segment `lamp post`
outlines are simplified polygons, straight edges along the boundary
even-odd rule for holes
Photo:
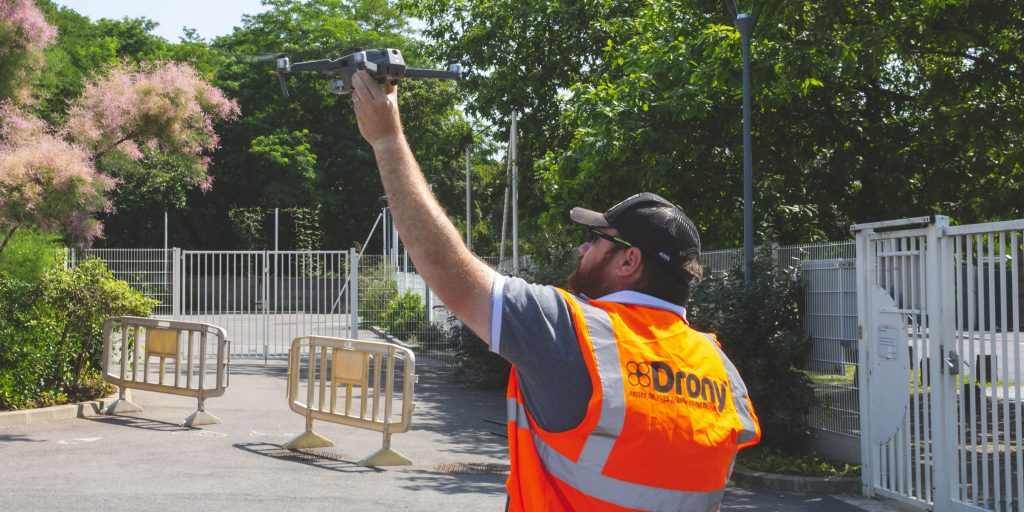
[[[466,167],[465,171],[466,193],[466,215],[465,219],[466,223],[466,243],[467,249],[471,250],[471,215],[472,211],[471,206],[471,146],[466,146]]]
[[[751,100],[749,58],[750,43],[753,26],[753,17],[747,13],[738,13],[735,20],[735,24],[741,36],[743,67],[743,142],[744,194],[744,282],[749,288],[752,278],[753,248],[753,201],[752,178],[751,129]]]

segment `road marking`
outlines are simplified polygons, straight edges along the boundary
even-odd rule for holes
[[[249,434],[250,437],[291,437],[294,435],[290,433],[266,433],[253,430]]]
[[[67,440],[58,440],[57,443],[61,445],[73,445],[89,443],[97,441],[103,438],[99,437],[93,437],[91,438],[78,438]]]
[[[228,434],[213,431],[205,430],[199,430],[194,432],[193,431],[193,435],[204,437],[224,437]]]

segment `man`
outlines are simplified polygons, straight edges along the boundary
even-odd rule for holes
[[[454,226],[433,197],[403,136],[394,84],[382,88],[364,71],[355,75],[352,98],[361,134],[372,145],[397,228],[421,275],[453,313],[514,366],[507,393],[511,471],[508,481],[509,511],[628,510],[717,511],[738,449],[757,443],[761,431],[741,379],[712,336],[689,328],[685,310],[690,281],[701,276],[699,233],[681,209],[655,194],[635,194],[603,214],[575,207],[570,217],[587,228],[588,239],[579,248],[579,261],[568,282],[574,293],[499,275],[468,251]]]

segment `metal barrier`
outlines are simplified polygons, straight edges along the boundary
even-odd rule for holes
[[[119,386],[119,399],[106,409],[105,414],[114,414],[143,411],[141,407],[126,398],[126,390],[130,388],[193,397],[198,400],[197,411],[182,421],[185,426],[194,426],[221,422],[217,417],[204,410],[204,399],[223,395],[229,383],[229,339],[222,328],[208,324],[123,316],[106,319],[103,328],[104,349],[103,356],[104,380]],[[150,376],[150,361],[154,358],[158,359],[153,383]],[[208,375],[210,368],[206,361],[214,357],[213,375]],[[167,360],[173,360],[173,374],[167,372]],[[214,379],[215,387],[207,387],[210,378]]]
[[[381,432],[383,436],[382,448],[360,461],[359,466],[377,466],[410,465],[412,461],[391,449],[391,434],[409,431],[414,407],[415,355],[408,349],[387,343],[314,336],[294,338],[289,354],[287,396],[290,408],[306,418],[306,431],[284,444],[285,449],[300,449],[333,446],[333,442],[312,431],[314,419]],[[401,404],[397,421],[394,414],[395,408],[396,367],[401,366]],[[345,394],[343,410],[338,411],[338,392],[343,386]],[[301,380],[305,377],[305,403],[299,401]],[[358,413],[353,408],[353,400],[358,400]]]

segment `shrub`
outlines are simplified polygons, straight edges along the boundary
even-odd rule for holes
[[[28,283],[6,276],[0,276],[0,408],[7,409],[48,405],[67,400],[84,399],[103,390],[97,379],[102,362],[102,323],[111,316],[149,316],[157,302],[130,288],[125,282],[114,279],[108,269],[99,260],[86,260],[70,271],[59,266],[52,266],[37,284]]]
[[[415,333],[420,330],[420,326],[425,323],[425,309],[420,295],[411,291],[407,291],[387,303],[383,318],[382,327],[394,335],[399,336],[408,333]]]
[[[737,461],[748,469],[778,474],[820,477],[861,477],[861,466],[847,463],[830,460],[814,453],[795,455],[783,452],[775,449],[758,446],[741,452]]]
[[[67,399],[63,392],[54,386],[53,358],[58,352],[57,345],[58,333],[53,322],[52,310],[39,299],[39,284],[30,284],[0,273],[0,410],[50,405]]]
[[[360,265],[359,272],[359,322],[365,325],[383,325],[385,318],[388,304],[398,296],[397,284],[392,274],[392,270],[385,258],[375,265]]]
[[[811,434],[806,420],[810,409],[815,404],[812,382],[801,369],[810,348],[810,340],[803,332],[799,314],[802,297],[802,288],[793,269],[776,269],[768,247],[757,252],[753,267],[753,277],[749,289],[745,284],[741,265],[721,275],[710,275],[696,287],[689,307],[688,316],[696,329],[716,334],[725,352],[737,367],[747,387],[762,427],[762,445],[792,452],[805,450]]]

